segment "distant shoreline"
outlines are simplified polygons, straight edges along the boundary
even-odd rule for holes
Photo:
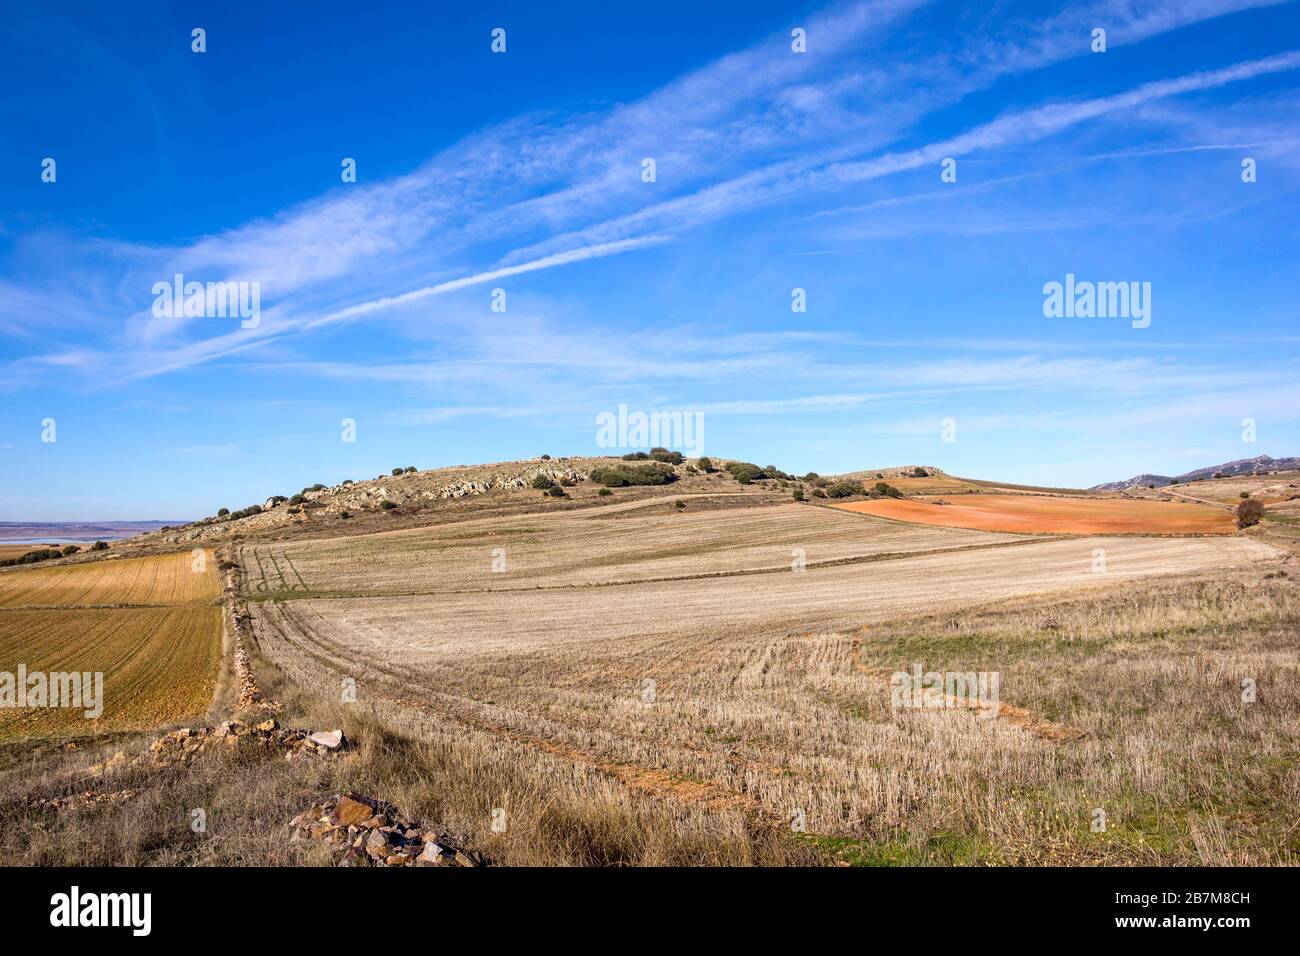
[[[96,540],[118,540],[157,530],[166,526],[177,526],[190,523],[182,518],[170,521],[155,520],[145,521],[59,522],[0,522],[0,543],[18,544],[69,543],[92,542]]]

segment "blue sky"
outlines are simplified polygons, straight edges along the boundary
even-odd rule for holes
[[[1300,453],[1296,284],[1300,119],[1300,6],[1242,0],[960,4],[903,0],[828,5],[749,2],[702,4],[187,4],[7,4],[0,46],[0,184],[0,520],[185,518],[388,469],[597,452],[596,415],[619,408],[703,413],[706,453],[821,473],[924,462],[967,476],[1077,487],[1148,471],[1172,474],[1229,458]],[[1151,325],[1135,329],[1127,318],[1045,318],[1043,285],[1077,279],[1151,283]],[[189,281],[259,283],[259,325],[243,329],[238,317],[157,317],[153,287],[179,272]],[[192,28],[206,29],[207,52],[191,51]],[[341,182],[343,158],[356,159],[357,182]],[[1106,29],[1106,53],[1091,52],[1093,28]],[[942,159],[956,159],[956,182],[941,181]],[[792,289],[806,290],[807,312],[792,312]],[[356,420],[356,442],[341,441],[342,419]],[[806,30],[806,53],[791,50],[793,29]],[[1242,419],[1255,419],[1257,441],[1243,442]],[[57,161],[55,182],[41,181],[45,157]],[[496,27],[506,30],[506,52],[491,52]],[[1242,182],[1244,158],[1255,160],[1257,181]],[[643,182],[643,159],[655,160],[655,182]],[[956,441],[943,441],[942,420],[956,422]]]

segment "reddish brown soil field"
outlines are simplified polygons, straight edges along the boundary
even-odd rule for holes
[[[1101,534],[1108,533],[1200,534],[1228,534],[1234,531],[1235,523],[1231,513],[1208,506],[1157,501],[1110,498],[1056,497],[1036,495],[967,495],[946,504],[916,499],[879,499],[836,505],[840,509],[922,524],[988,531],[1039,533]]]

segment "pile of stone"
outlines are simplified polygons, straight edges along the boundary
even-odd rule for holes
[[[142,767],[189,766],[202,754],[219,750],[233,751],[238,748],[283,751],[286,760],[297,761],[334,753],[344,748],[348,742],[341,730],[311,732],[306,730],[281,728],[273,718],[253,725],[237,720],[228,720],[216,727],[195,729],[185,728],[168,733],[154,741],[147,750],[132,758],[120,750],[106,761],[91,768],[90,772],[96,775],[127,766]]]
[[[486,863],[479,853],[454,847],[440,830],[419,826],[401,817],[394,807],[382,801],[355,793],[335,796],[299,814],[290,822],[291,842],[310,839],[321,841],[329,847],[336,866],[364,867],[369,866],[482,866]]]

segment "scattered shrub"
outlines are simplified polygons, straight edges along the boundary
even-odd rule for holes
[[[638,451],[622,455],[622,460],[629,461],[641,461],[648,460],[650,456],[645,452]]]
[[[597,492],[598,496],[612,496],[613,492],[607,487],[602,487]]]
[[[96,540],[90,547],[90,551],[100,551],[107,550],[109,547],[108,543],[102,540]]]
[[[347,519],[351,518],[351,513],[346,510],[342,510],[339,515],[340,519]]]
[[[804,476],[802,480],[806,482],[813,482],[817,481],[821,477],[818,473],[810,471]]]
[[[61,551],[57,548],[46,548],[26,552],[18,557],[0,561],[0,566],[10,566],[36,563],[62,556]]]
[[[380,507],[384,510],[388,511],[394,509],[398,507],[397,503],[390,500],[385,500],[381,502]]]
[[[416,466],[409,466],[405,469],[405,473],[412,474],[417,472]]]
[[[679,465],[684,461],[684,457],[679,451],[671,451],[665,448],[660,447],[656,447],[651,449],[649,456],[653,460],[673,465]]]
[[[300,493],[292,496],[289,500],[289,504],[294,505],[301,505],[305,500],[304,496]]]
[[[607,487],[622,487],[634,485],[661,485],[670,483],[677,479],[673,469],[665,464],[657,462],[652,462],[638,467],[623,465],[610,466],[593,469],[590,475],[591,480]]]
[[[217,517],[223,517],[227,516],[231,513],[228,508],[222,507],[217,512]]]
[[[559,480],[559,485],[566,488],[570,487],[574,487],[575,483],[571,478],[564,477]]]
[[[876,483],[873,488],[874,493],[878,495],[896,498],[902,497],[901,492],[896,488],[882,481]]]
[[[553,479],[547,475],[543,474],[539,474],[533,478],[531,485],[532,489],[547,491],[554,487],[555,483]]]
[[[302,493],[305,494],[308,492],[315,492],[325,490],[326,486],[320,483],[316,483],[308,487],[304,488]]]
[[[816,487],[812,493],[813,497],[820,498],[826,498],[828,493],[820,487]]]
[[[562,498],[567,496],[563,488],[557,484],[553,484],[547,491],[546,494],[558,498]]]
[[[546,461],[547,460],[551,460],[551,456],[548,454],[544,454],[540,456],[542,460]]]
[[[302,508],[299,506],[290,506],[287,510],[289,514],[298,514],[302,512]]]
[[[390,474],[393,476],[398,476],[403,473],[403,469],[401,467],[397,467],[392,469]]]
[[[686,506],[684,501],[678,500],[675,503],[675,508],[678,510],[684,510]]]
[[[793,491],[792,496],[793,500],[797,501],[801,501],[805,500],[805,493],[802,487],[796,486]]]
[[[929,473],[924,468],[920,467],[916,467],[913,472],[913,476],[922,478],[929,477]]]
[[[749,484],[756,480],[764,480],[770,477],[762,468],[751,463],[739,462],[729,462],[723,468],[742,484]]]
[[[844,498],[853,496],[861,493],[862,489],[859,483],[847,481],[838,481],[831,484],[826,490],[826,495],[831,498]]]
[[[706,473],[711,473],[714,469],[714,464],[709,457],[701,456],[697,461],[697,467]]]
[[[1241,499],[1246,499],[1250,498],[1251,494],[1249,491],[1243,491],[1238,494]]]
[[[1258,524],[1264,513],[1264,506],[1256,499],[1245,499],[1239,504],[1236,510],[1238,528],[1243,529]]]
[[[61,554],[64,556],[69,556],[80,552],[80,547],[74,544],[70,544],[62,547]]]

